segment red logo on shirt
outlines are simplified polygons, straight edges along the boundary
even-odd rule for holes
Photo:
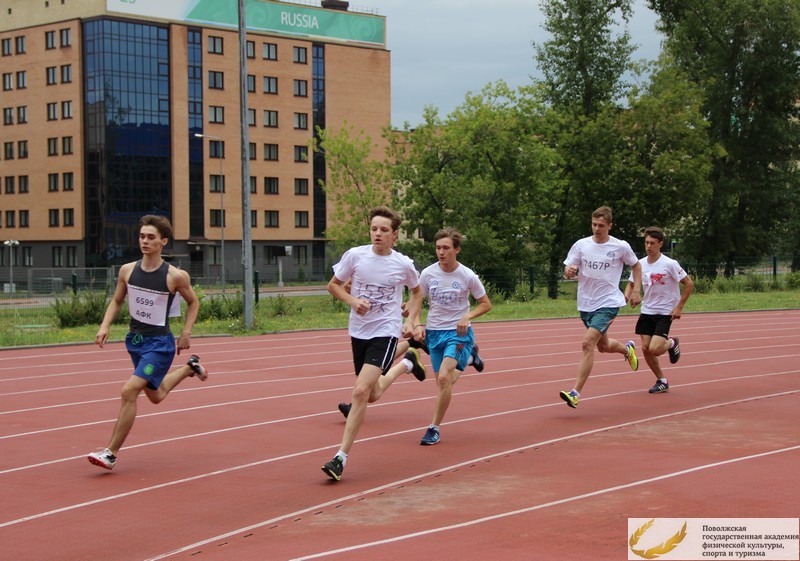
[[[650,275],[650,276],[652,283],[657,283],[663,285],[664,285],[663,279],[668,275],[661,273],[654,273]]]

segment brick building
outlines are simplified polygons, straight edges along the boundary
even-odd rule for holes
[[[0,0],[0,110],[0,240],[18,240],[19,246],[3,248],[0,266],[7,265],[10,252],[20,277],[26,268],[79,268],[120,264],[137,256],[137,220],[145,212],[167,215],[175,227],[174,243],[166,253],[196,277],[218,277],[224,253],[229,279],[241,279],[242,187],[249,189],[254,268],[267,276],[286,246],[293,248],[285,267],[323,275],[328,208],[319,181],[325,178],[325,161],[314,158],[309,148],[316,126],[337,128],[346,122],[377,140],[390,121],[390,55],[385,45],[385,17],[349,8],[347,1],[324,0],[321,5],[263,0],[247,3],[246,80],[240,77],[237,1],[201,0]],[[249,180],[241,181],[240,83],[247,87]]]

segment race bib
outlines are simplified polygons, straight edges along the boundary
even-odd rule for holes
[[[128,285],[128,306],[131,317],[145,324],[157,326],[165,326],[168,308],[167,306],[169,294]]]

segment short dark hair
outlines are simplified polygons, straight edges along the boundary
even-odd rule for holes
[[[143,226],[152,226],[157,229],[162,239],[172,237],[173,232],[170,220],[163,216],[153,215],[143,215],[139,222],[139,229]]]
[[[399,230],[402,220],[399,214],[392,209],[386,206],[378,206],[371,209],[369,216],[370,223],[374,217],[379,216],[390,219],[392,230],[395,231]]]
[[[592,214],[592,218],[604,218],[609,224],[613,222],[613,216],[612,209],[607,206],[602,206],[595,210]]]
[[[440,230],[435,234],[434,238],[434,242],[438,241],[444,238],[450,238],[453,242],[454,248],[460,248],[463,239],[463,235],[459,231],[451,227],[447,227]]]
[[[665,240],[665,235],[662,229],[654,226],[651,226],[646,228],[644,233],[645,237],[651,237],[658,240],[662,242]]]

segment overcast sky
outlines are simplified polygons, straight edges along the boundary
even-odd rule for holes
[[[536,71],[532,41],[542,42],[543,38],[542,19],[539,0],[352,0],[350,6],[355,9],[362,8],[374,9],[387,18],[387,46],[391,50],[392,72],[392,125],[400,128],[406,120],[413,126],[421,122],[425,105],[433,105],[439,108],[441,116],[445,116],[462,103],[468,91],[479,92],[486,84],[502,79],[514,87],[529,83]],[[655,30],[656,16],[644,6],[644,0],[635,0],[635,14],[629,28],[634,44],[641,45],[633,58],[655,59],[660,51],[660,37]]]

